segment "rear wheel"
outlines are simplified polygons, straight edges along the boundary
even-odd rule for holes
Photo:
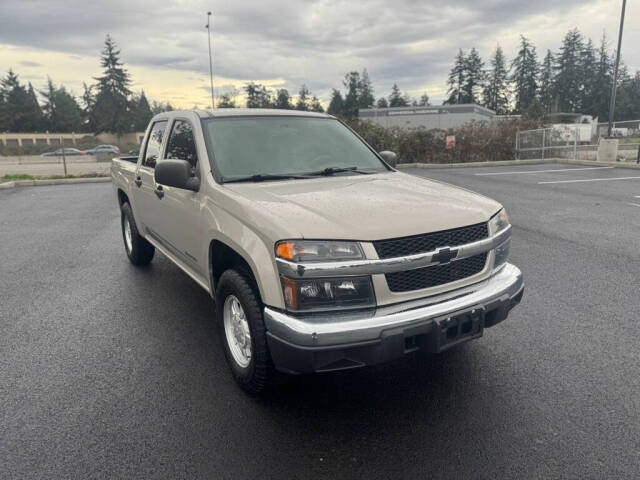
[[[123,238],[126,253],[132,264],[139,266],[148,265],[151,261],[155,252],[155,247],[140,235],[129,203],[123,203],[121,207],[121,222]]]
[[[216,291],[216,306],[217,320],[220,330],[220,334],[226,359],[234,378],[241,387],[251,393],[261,393],[276,384],[277,376],[268,348],[262,310],[262,305],[255,282],[251,274],[240,268],[236,268],[225,271],[220,278]]]

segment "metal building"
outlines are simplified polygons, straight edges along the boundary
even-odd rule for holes
[[[429,129],[446,129],[459,127],[473,120],[478,121],[493,121],[497,115],[494,111],[476,104],[451,104],[453,105],[429,106],[419,106],[363,109],[359,109],[359,118],[373,122],[385,127],[417,128],[422,127]]]

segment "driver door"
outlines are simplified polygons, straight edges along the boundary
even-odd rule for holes
[[[201,258],[201,239],[200,205],[201,193],[193,191],[162,185],[163,197],[157,202],[162,205],[160,224],[160,231],[163,243],[171,252],[205,280],[209,272],[203,271],[203,265],[207,264],[206,259]],[[163,159],[186,160],[190,163],[196,176],[200,176],[199,158],[194,136],[194,128],[189,120],[182,118],[176,118],[171,125]]]

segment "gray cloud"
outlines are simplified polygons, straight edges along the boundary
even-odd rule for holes
[[[213,9],[214,67],[216,74],[230,79],[257,80],[284,79],[284,86],[294,92],[304,83],[326,100],[332,87],[339,87],[346,71],[368,69],[378,96],[387,94],[393,82],[416,95],[430,87],[443,90],[447,72],[458,49],[476,46],[486,59],[499,42],[510,56],[515,50],[520,32],[535,41],[541,54],[548,48],[557,50],[562,36],[569,28],[578,27],[596,41],[605,29],[611,39],[617,34],[617,3],[604,0],[541,0],[534,2],[515,0],[437,0],[433,1],[397,0],[288,1],[280,0],[257,2],[253,0],[162,2],[155,0],[115,0],[108,2],[92,0],[30,1],[4,3],[0,20],[0,43],[66,52],[72,55],[96,55],[101,50],[105,33],[111,33],[121,49],[124,62],[134,65],[208,74],[205,11]],[[630,48],[640,37],[640,16],[628,11],[627,39],[622,53],[628,65],[640,68],[640,55]],[[593,12],[606,12],[606,17],[599,18]],[[598,10],[605,3],[610,8]]]

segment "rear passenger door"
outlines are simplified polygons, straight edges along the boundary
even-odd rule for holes
[[[161,120],[153,123],[145,144],[142,159],[136,173],[134,192],[135,216],[138,226],[142,228],[144,233],[158,239],[158,232],[161,228],[160,223],[162,219],[162,208],[160,200],[156,193],[157,187],[154,177],[156,162],[160,159],[168,122],[167,120]]]
[[[162,185],[164,195],[161,201],[162,205],[162,216],[160,233],[163,238],[163,242],[168,249],[188,266],[204,278],[208,275],[204,270],[202,265],[206,265],[206,259],[201,259],[200,222],[200,193],[168,186]],[[196,176],[200,176],[199,158],[194,135],[194,126],[187,118],[175,118],[172,124],[167,139],[165,152],[163,159],[185,160],[190,163]]]

